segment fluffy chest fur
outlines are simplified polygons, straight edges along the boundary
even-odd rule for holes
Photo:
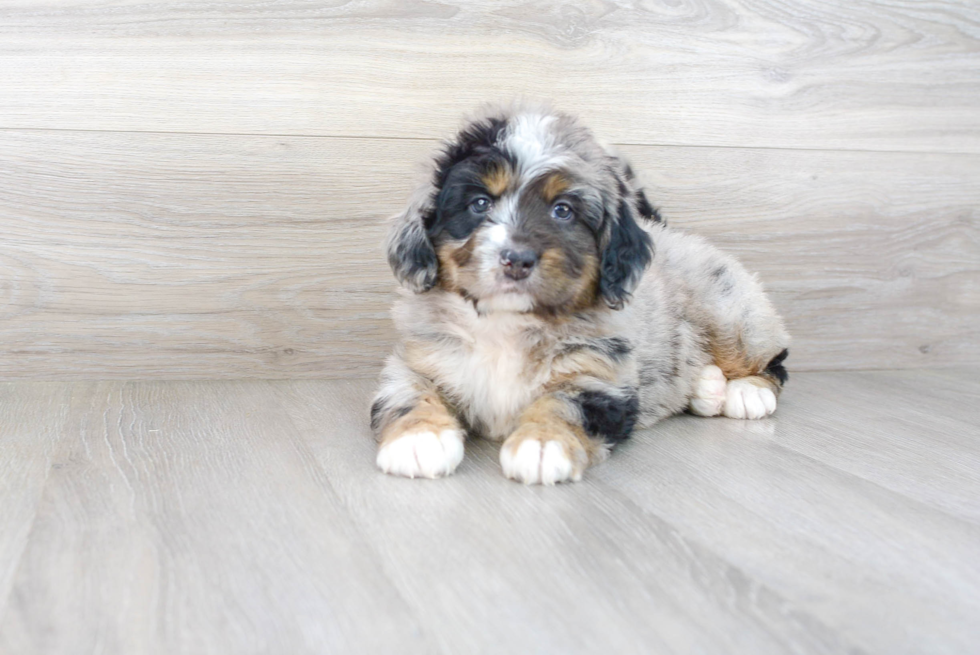
[[[460,406],[469,423],[486,436],[495,439],[503,439],[515,429],[518,416],[539,394],[544,383],[548,378],[547,368],[543,363],[528,360],[526,335],[517,329],[501,330],[489,325],[484,329],[476,331],[472,342],[463,342],[460,347],[444,354],[439,382],[450,394],[459,400]]]
[[[426,372],[474,429],[487,438],[504,439],[515,429],[520,413],[542,393],[545,384],[552,376],[552,354],[558,340],[541,326],[539,320],[532,316],[510,313],[480,315],[465,301],[447,296],[434,303],[409,300],[395,313],[405,319],[402,328],[416,326],[420,330],[406,340],[406,356],[413,368]]]

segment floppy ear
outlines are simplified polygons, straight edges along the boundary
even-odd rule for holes
[[[653,257],[653,243],[648,233],[640,227],[639,200],[638,192],[633,186],[632,177],[617,159],[612,166],[615,191],[604,198],[604,246],[602,250],[599,287],[600,293],[608,306],[618,310],[624,307]]]
[[[434,219],[433,197],[435,193],[434,186],[426,185],[420,188],[404,212],[393,219],[388,234],[386,246],[388,261],[397,280],[406,287],[417,293],[428,291],[436,284],[438,272],[438,260],[427,231]]]

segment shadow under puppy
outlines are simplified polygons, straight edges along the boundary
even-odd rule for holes
[[[505,476],[530,484],[580,480],[586,467],[600,461],[635,428],[687,409],[698,415],[756,419],[770,415],[787,374],[782,365],[790,337],[754,275],[698,237],[668,229],[638,187],[627,164],[604,149],[574,117],[539,108],[492,109],[465,127],[436,159],[433,175],[391,227],[387,248],[389,263],[404,289],[392,312],[401,339],[382,372],[380,389],[371,409],[371,424],[380,444],[376,462],[384,472],[413,478],[451,475],[463,457],[466,434],[503,441],[499,457]]]

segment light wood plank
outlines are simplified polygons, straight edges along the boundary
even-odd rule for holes
[[[216,653],[431,652],[417,624],[325,480],[322,473],[264,383],[98,383],[73,398],[70,435],[48,483],[0,627],[0,652],[22,655],[33,653]]]
[[[362,375],[378,366],[393,335],[387,314],[394,285],[382,253],[383,217],[408,196],[413,178],[409,164],[420,151],[415,142],[148,135],[20,134],[0,154],[0,216],[11,237],[0,246],[4,285],[3,376],[183,378]]]
[[[0,251],[0,376],[11,378],[120,378],[361,377],[375,373],[395,338],[387,314],[394,286],[381,249],[385,217],[400,210],[436,143],[429,141],[237,136],[206,136],[15,131],[0,133],[0,219],[5,229]],[[760,273],[795,337],[790,364],[792,370],[936,366],[980,361],[980,236],[980,158],[970,155],[822,152],[642,146],[622,148],[646,180],[650,194],[672,225],[700,232]]]
[[[473,440],[456,476],[437,481],[395,479],[375,470],[367,417],[373,381],[169,382],[0,385],[0,409],[11,420],[0,426],[0,523],[6,529],[21,498],[42,488],[29,480],[21,486],[9,461],[53,463],[0,619],[0,653],[456,652],[779,653],[972,653],[980,635],[974,619],[980,610],[980,542],[977,410],[980,380],[963,370],[794,374],[773,419],[749,422],[679,416],[638,434],[578,484],[528,488],[501,477],[495,444]],[[7,530],[0,532],[0,563],[11,561]],[[64,439],[8,438],[11,434],[41,436],[61,432]]]
[[[68,415],[71,387],[69,383],[49,382],[45,383],[0,383],[0,616],[5,607],[22,553],[27,543],[51,464],[63,435]]]
[[[965,653],[974,651],[980,632],[974,619],[980,611],[980,532],[978,495],[980,443],[977,422],[943,416],[943,392],[924,384],[902,389],[886,382],[892,374],[812,373],[793,376],[773,419],[756,422],[678,416],[638,435],[608,462],[594,471],[594,479],[634,500],[638,505],[675,526],[686,537],[723,557],[744,574],[794,602],[798,610],[835,629],[842,639],[869,653]],[[980,392],[976,379],[970,385],[972,394]]]
[[[769,0],[747,4],[732,0],[692,3],[542,3],[523,0],[436,3],[387,0],[352,3],[271,2],[201,3],[172,2],[91,4],[65,0],[39,5],[15,1],[0,2],[0,127],[440,138],[481,102],[524,95],[550,97],[567,110],[580,113],[607,138],[623,143],[980,152],[980,82],[977,52],[980,16],[975,4],[946,0],[905,4],[871,0],[792,4]]]
[[[467,457],[454,477],[436,481],[402,479],[380,474],[373,465],[375,449],[366,421],[373,382],[279,381],[273,385],[359,527],[375,546],[399,591],[446,652],[639,653],[835,653],[852,652],[853,645],[784,596],[763,585],[616,492],[590,481],[550,488],[526,487],[502,478],[495,444],[479,440],[469,443]]]
[[[778,435],[780,445],[951,515],[980,525],[980,388],[975,370],[962,369],[958,371],[888,371],[808,374],[794,377],[792,389],[786,397],[795,409]],[[815,439],[814,428],[821,432]]]

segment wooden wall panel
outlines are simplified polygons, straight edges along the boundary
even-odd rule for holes
[[[975,3],[941,0],[915,3],[862,0],[792,3],[770,0],[709,0],[561,3],[542,0],[291,2],[246,1],[231,3],[145,2],[102,3],[56,0],[41,3],[0,0],[0,128],[28,128],[441,138],[481,102],[523,95],[551,98],[562,108],[581,114],[610,140],[622,143],[905,151],[980,152],[980,9]]]
[[[7,130],[0,139],[0,378],[130,378],[361,377],[376,373],[394,334],[387,316],[394,285],[381,251],[384,218],[400,209],[436,142],[421,140]],[[980,211],[980,156],[951,154],[836,152],[755,149],[623,146],[671,223],[704,234],[760,272],[795,335],[792,369],[879,368],[980,362]]]

